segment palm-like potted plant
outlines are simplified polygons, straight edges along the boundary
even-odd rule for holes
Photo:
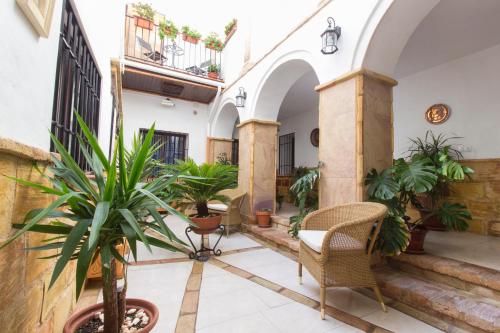
[[[171,40],[174,41],[176,38],[178,34],[178,29],[174,22],[170,20],[161,20],[159,24],[159,29],[158,33],[161,41],[162,40],[163,41],[165,37],[167,37]]]
[[[144,183],[140,180],[145,177],[145,168],[150,162],[148,155],[154,131],[154,125],[149,131],[127,169],[125,159],[126,152],[123,142],[123,133],[121,129],[111,161],[107,159],[94,136],[78,114],[77,119],[85,138],[79,138],[81,150],[93,174],[91,178],[82,170],[61,143],[52,134],[52,140],[61,159],[54,157],[49,174],[45,176],[51,183],[52,187],[19,179],[12,178],[22,185],[32,187],[56,198],[48,207],[31,211],[22,224],[13,225],[20,230],[0,246],[1,250],[25,232],[35,232],[53,235],[49,243],[36,249],[59,249],[56,262],[50,282],[51,287],[71,260],[76,260],[76,292],[77,298],[82,289],[87,271],[92,260],[96,255],[100,255],[102,264],[103,303],[80,310],[71,316],[64,329],[64,333],[74,332],[80,327],[96,319],[96,312],[104,312],[103,330],[109,333],[119,333],[125,318],[126,308],[143,308],[147,317],[142,317],[140,325],[143,332],[149,332],[154,326],[158,318],[158,309],[150,302],[134,299],[126,299],[127,282],[125,277],[123,289],[117,290],[116,263],[120,262],[127,267],[128,261],[116,250],[117,246],[127,243],[135,260],[137,260],[137,243],[142,242],[150,251],[152,245],[173,251],[178,251],[178,245],[182,243],[167,226],[154,208],[160,206],[188,221],[185,217],[158,198],[159,193],[176,180],[175,176],[162,176],[149,183]],[[152,236],[152,232],[164,236],[164,240]],[[48,223],[42,223],[42,219],[53,219]],[[152,216],[152,221],[146,220],[147,215]],[[87,142],[92,152],[87,151]]]
[[[189,27],[189,26],[186,25],[182,27],[182,37],[184,41],[194,44],[197,44],[200,38],[201,38],[201,34],[197,31],[196,30]]]
[[[208,75],[209,78],[216,79],[219,77],[220,67],[221,66],[214,64],[210,64],[207,69]]]
[[[452,140],[459,139],[458,137],[447,137],[442,134],[436,135],[431,131],[427,131],[424,138],[419,138],[411,139],[412,146],[409,150],[409,158],[428,158],[433,164],[437,178],[436,184],[431,190],[416,198],[415,205],[424,219],[424,224],[428,229],[441,231],[448,230],[455,230],[462,231],[467,229],[468,225],[466,221],[470,216],[465,205],[458,203],[451,204],[446,202],[445,199],[450,193],[450,183],[463,181],[474,171],[470,168],[461,164],[460,161],[463,157],[462,153],[458,150],[453,148]],[[450,213],[457,218],[450,217]]]
[[[226,165],[218,163],[212,164],[204,163],[198,166],[193,160],[189,159],[185,161],[178,160],[176,164],[165,167],[165,174],[178,174],[178,182],[172,185],[174,195],[177,196],[175,200],[176,206],[180,207],[182,211],[190,210],[195,211],[189,215],[195,227],[193,231],[200,234],[205,234],[213,232],[219,227],[222,216],[219,214],[209,212],[208,205],[208,201],[218,201],[226,203],[230,200],[227,196],[218,194],[222,190],[235,188],[237,185],[237,167],[232,165]]]
[[[222,50],[224,46],[223,42],[219,38],[217,33],[210,33],[204,40],[205,47],[216,51],[222,51]]]
[[[138,27],[150,30],[152,30],[154,26],[154,21],[155,11],[150,4],[140,2],[132,5],[136,15],[134,15],[135,21],[135,25]]]

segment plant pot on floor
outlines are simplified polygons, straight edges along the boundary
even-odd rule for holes
[[[267,228],[271,227],[271,212],[266,210],[267,211],[257,211],[256,213],[256,217],[258,224],[259,227],[263,228]]]
[[[74,333],[79,328],[84,325],[98,313],[103,311],[103,306],[102,302],[97,304],[93,305],[74,312],[67,321],[63,329],[63,333]],[[126,309],[128,310],[133,308],[137,309],[142,308],[150,320],[148,322],[140,331],[146,333],[151,332],[157,323],[159,316],[159,310],[154,304],[148,301],[139,299],[134,299],[126,299]]]
[[[425,237],[428,231],[426,227],[422,225],[418,225],[410,229],[410,241],[408,246],[405,251],[405,253],[412,254],[423,254],[425,253],[424,248],[424,243]]]
[[[440,218],[439,217],[434,215],[428,217],[429,213],[428,210],[420,209],[418,209],[420,215],[423,221],[423,225],[428,229],[426,230],[439,231],[445,231],[447,230],[446,226],[442,223]]]
[[[202,235],[212,233],[218,229],[220,225],[222,219],[222,215],[218,214],[211,214],[210,216],[206,217],[199,217],[191,216],[190,218],[191,220],[196,226],[193,230],[194,233]]]
[[[149,30],[152,30],[154,25],[154,22],[147,19],[139,16],[135,16],[135,25],[138,27]]]

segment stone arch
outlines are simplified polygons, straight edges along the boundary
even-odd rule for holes
[[[239,109],[235,106],[235,102],[233,98],[228,98],[222,102],[218,110],[214,116],[211,126],[210,135],[214,137],[218,137],[223,138],[232,139],[234,126],[236,122],[239,118]]]

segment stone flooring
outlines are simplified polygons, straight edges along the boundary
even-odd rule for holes
[[[327,291],[327,320],[321,321],[319,313],[319,286],[305,270],[302,285],[297,283],[297,265],[292,256],[266,247],[242,233],[233,233],[227,238],[223,237],[220,244],[223,254],[205,263],[193,262],[183,253],[174,253],[155,249],[152,254],[143,248],[139,250],[139,264],[129,267],[128,275],[129,279],[128,296],[148,299],[159,307],[160,319],[153,333],[177,332],[181,333],[200,332],[260,332],[389,332],[441,332],[433,327],[389,307],[388,313],[384,313],[376,301],[348,288],[332,288]],[[166,221],[181,239],[186,239],[184,233],[185,223],[170,216]],[[216,238],[211,237],[212,245]]]

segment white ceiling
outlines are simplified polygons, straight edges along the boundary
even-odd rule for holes
[[[308,112],[312,110],[318,110],[319,97],[317,92],[313,88],[319,84],[316,74],[311,70],[298,79],[290,88],[284,98],[279,110],[278,121],[284,119],[288,118],[304,111]]]
[[[441,0],[420,24],[410,38],[401,55],[395,71],[395,77],[398,79],[418,72],[479,51],[495,45],[500,44],[500,0]]]

